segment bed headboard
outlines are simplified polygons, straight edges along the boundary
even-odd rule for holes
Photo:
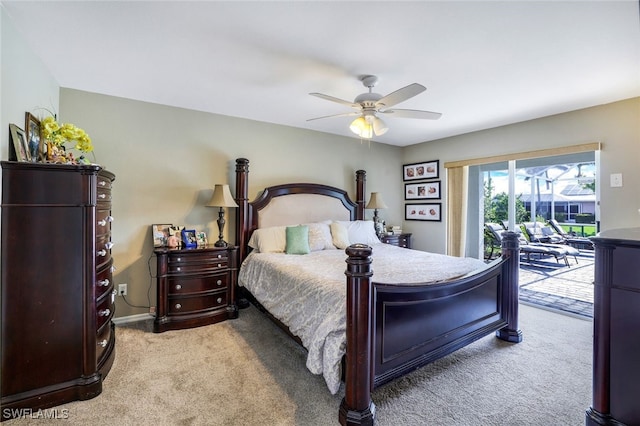
[[[240,261],[244,260],[248,252],[247,244],[252,233],[255,229],[264,227],[315,222],[328,219],[339,220],[359,220],[364,219],[366,173],[362,170],[356,171],[356,202],[352,201],[346,192],[342,189],[321,184],[305,183],[292,183],[268,187],[253,201],[248,201],[248,186],[249,160],[240,157],[236,162],[236,191],[235,198],[238,205],[236,224],[236,243],[239,247]]]

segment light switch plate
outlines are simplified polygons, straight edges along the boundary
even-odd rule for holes
[[[610,174],[610,186],[613,187],[621,187],[623,186],[622,179],[622,174],[620,173]]]

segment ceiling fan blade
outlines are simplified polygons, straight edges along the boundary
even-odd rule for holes
[[[399,103],[404,101],[421,93],[427,89],[423,86],[417,83],[414,83],[407,86],[397,90],[383,97],[376,102],[376,108],[388,108]]]
[[[334,102],[354,108],[359,109],[360,109],[360,105],[355,103],[331,96],[319,93],[309,93],[310,95]]]
[[[381,113],[386,114],[390,114],[395,117],[405,118],[428,119],[434,120],[438,119],[443,115],[440,113],[420,110],[402,109],[396,109],[394,110],[390,110],[378,111]]]
[[[311,121],[320,119],[331,118],[349,116],[353,116],[362,114],[359,112],[354,112],[356,111],[353,112],[343,113],[339,114],[324,116],[323,116],[305,120],[307,121]]]

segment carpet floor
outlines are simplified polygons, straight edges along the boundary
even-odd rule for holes
[[[280,425],[337,425],[337,411],[345,389],[332,396],[321,377],[311,374],[305,367],[305,351],[268,320],[254,306],[241,311],[238,319],[204,327],[153,334],[150,320],[116,327],[116,358],[112,369],[105,381],[102,394],[91,400],[74,402],[55,408],[67,412],[69,418],[55,422],[67,425]],[[528,306],[520,305],[520,325],[525,340],[519,344],[511,344],[489,336],[374,391],[373,400],[376,405],[377,425],[425,426],[451,425],[584,425],[585,411],[591,404],[592,322]],[[28,417],[4,422],[8,425],[43,425],[45,421]]]

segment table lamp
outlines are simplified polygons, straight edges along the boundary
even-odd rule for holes
[[[372,192],[370,199],[368,203],[365,208],[368,209],[374,209],[374,215],[373,219],[377,234],[382,234],[383,230],[381,226],[381,222],[378,216],[378,209],[384,209],[388,208],[379,192]]]
[[[225,184],[215,184],[213,195],[207,206],[210,207],[219,207],[219,216],[217,220],[219,232],[219,239],[214,245],[217,247],[225,247],[229,245],[224,240],[223,232],[225,223],[224,214],[224,208],[239,207],[230,193],[229,185]]]

